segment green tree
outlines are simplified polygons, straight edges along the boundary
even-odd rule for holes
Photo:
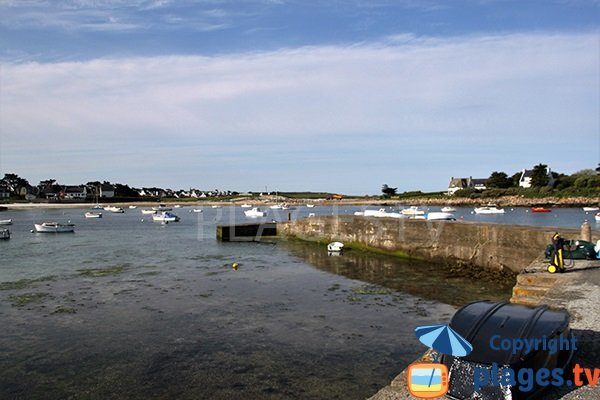
[[[118,197],[139,197],[139,193],[125,184],[116,184],[115,187],[115,195]]]
[[[383,184],[381,191],[382,191],[383,195],[385,198],[389,198],[392,196],[396,195],[397,189],[398,188],[393,188],[388,186],[387,184]]]
[[[531,179],[531,183],[532,187],[544,187],[548,185],[549,181],[547,165],[541,163],[533,167]]]
[[[574,186],[574,183],[576,178],[574,176],[566,175],[561,173],[556,177],[555,178],[555,188],[559,190],[562,190],[567,189]]]
[[[6,185],[12,195],[16,195],[19,188],[25,186],[30,186],[28,181],[25,179],[20,177],[16,174],[12,173],[6,173],[1,181],[0,179],[0,183]]]
[[[506,173],[502,172],[494,171],[486,181],[486,187],[491,188],[498,188],[503,189],[511,187],[513,184],[513,179],[508,177]]]
[[[38,188],[40,192],[51,193],[58,193],[62,190],[62,186],[58,183],[56,179],[46,179],[48,180],[43,180],[38,184]]]

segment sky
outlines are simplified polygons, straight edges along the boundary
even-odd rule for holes
[[[512,174],[543,162],[556,172],[569,174],[597,166],[600,161],[600,0],[62,0],[0,0],[0,175],[15,173],[35,184],[50,177],[66,185],[99,180],[139,187],[190,188],[248,191],[324,191],[358,195],[379,194],[383,183],[402,191],[445,191],[451,177],[487,178],[494,170]]]

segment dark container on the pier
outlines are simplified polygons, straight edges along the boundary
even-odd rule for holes
[[[539,395],[547,387],[538,385],[535,381],[535,375],[542,367],[551,370],[558,368],[563,370],[563,376],[565,383],[569,378],[569,366],[573,353],[568,312],[551,310],[544,306],[530,307],[502,302],[479,301],[465,305],[455,313],[450,323],[451,327],[473,345],[473,351],[465,357],[456,358],[448,355],[443,356],[443,362],[448,368],[450,381],[448,394],[450,398],[489,400],[509,399],[518,400],[531,399]],[[496,335],[493,348],[498,346],[500,340],[508,339],[512,343],[514,339],[537,339],[556,340],[557,348],[554,353],[548,349],[544,350],[540,344],[537,349],[526,353],[525,349],[513,353],[513,349],[492,349],[490,341]],[[507,368],[512,369],[516,384],[503,386],[485,385],[475,393],[474,380],[476,371],[481,372],[483,367],[491,377],[492,371],[500,376],[510,373]],[[530,379],[532,383],[531,389],[519,382],[518,375],[522,368],[533,369]],[[558,345],[562,337],[562,349]],[[552,381],[553,377],[549,376],[548,381]]]

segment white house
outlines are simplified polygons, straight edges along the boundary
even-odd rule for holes
[[[485,178],[479,179],[475,179],[471,177],[465,178],[456,178],[452,177],[449,183],[447,193],[448,196],[454,195],[458,190],[466,189],[483,190],[487,189],[486,185],[487,179]]]
[[[530,188],[532,185],[532,180],[533,170],[531,170],[523,169],[519,180],[519,186],[525,188]],[[547,186],[554,186],[554,178],[550,169],[551,168],[547,168],[548,184]]]
[[[87,190],[86,186],[82,185],[78,185],[80,186],[65,186],[63,189],[63,196],[65,199],[76,200],[85,200],[87,196]]]
[[[115,197],[115,190],[113,186],[111,185],[104,184],[100,185],[100,193],[99,193],[101,198],[111,198]]]

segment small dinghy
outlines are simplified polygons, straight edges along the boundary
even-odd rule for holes
[[[166,211],[159,214],[153,215],[153,221],[156,222],[161,222],[165,223],[172,222],[179,222],[180,218],[176,215],[168,211]]]
[[[329,252],[342,252],[344,247],[344,244],[340,242],[332,242],[327,245],[327,248]]]
[[[35,232],[42,233],[70,233],[74,232],[74,224],[68,223],[69,224],[64,224],[53,222],[45,222],[41,224],[34,224]]]

